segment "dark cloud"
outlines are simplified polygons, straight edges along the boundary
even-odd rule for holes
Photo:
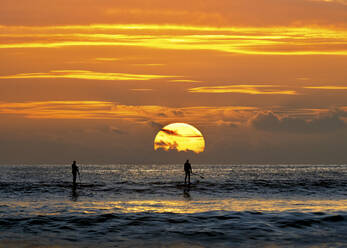
[[[317,163],[339,163],[344,164],[347,159],[346,149],[347,145],[347,130],[342,128],[334,132],[317,132],[306,136],[302,133],[284,132],[259,132],[252,128],[242,125],[238,128],[231,128],[227,125],[203,127],[207,143],[205,152],[198,154],[189,151],[179,152],[175,149],[176,144],[166,144],[167,141],[158,143],[160,149],[153,151],[154,141],[153,128],[148,125],[134,125],[111,121],[106,126],[104,122],[87,122],[83,120],[51,120],[23,119],[13,116],[2,118],[0,122],[0,147],[1,153],[0,164],[23,163],[68,163],[72,160],[77,160],[83,163],[98,163],[102,164],[119,163],[154,164],[167,163],[182,163],[189,158],[193,164],[204,163],[220,164],[225,163]],[[111,135],[110,127],[116,127],[121,130],[125,130],[129,134],[123,135]],[[81,127],[106,131],[85,133],[80,131]],[[167,147],[172,147],[166,152]]]
[[[168,116],[164,113],[158,113],[157,116],[162,117],[166,117]]]
[[[148,121],[148,125],[156,129],[157,130],[161,129],[164,125],[158,122],[152,121]]]
[[[155,146],[156,144],[159,148],[170,149],[177,149],[178,145],[177,142],[172,143],[163,141],[162,139],[161,141],[155,142]]]
[[[111,131],[114,133],[124,135],[122,134],[127,134],[127,132],[115,127],[111,127]]]
[[[218,126],[222,126],[236,128],[240,127],[240,123],[233,122],[229,121],[222,120],[218,120],[217,122],[216,120],[216,125]]]
[[[160,130],[169,135],[176,136],[182,136],[180,135],[175,131],[166,129],[165,130],[164,128]]]
[[[235,123],[231,123],[227,126],[234,128],[238,128],[239,126],[239,124]]]
[[[331,132],[343,128],[347,127],[346,123],[340,118],[346,114],[342,111],[333,111],[325,115],[319,116],[311,120],[305,120],[300,118],[292,117],[281,117],[273,112],[267,111],[269,112],[260,112],[249,121],[249,124],[253,127],[260,130],[271,131],[297,132],[301,133],[324,132]]]
[[[180,117],[184,117],[184,113],[181,111],[177,110],[173,110],[172,112],[175,116]]]
[[[199,135],[182,135],[175,131],[166,129],[162,129],[160,130],[167,134],[173,136],[183,137],[192,138],[199,138],[203,136]]]

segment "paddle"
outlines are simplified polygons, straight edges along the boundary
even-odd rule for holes
[[[78,173],[78,174],[81,185],[82,184],[80,174],[79,170]]]

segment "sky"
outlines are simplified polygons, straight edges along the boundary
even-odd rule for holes
[[[73,160],[87,164],[138,163],[180,163],[189,158],[193,163],[346,163],[347,156],[347,0],[218,0],[163,1],[159,0],[1,0],[0,16],[0,164],[26,164],[69,163]],[[172,123],[187,123],[197,128],[204,137],[205,152],[154,150],[154,139],[163,127]]]

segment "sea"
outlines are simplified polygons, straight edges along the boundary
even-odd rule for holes
[[[0,247],[39,248],[106,247],[255,247],[347,247],[347,165],[341,164],[328,165],[304,164],[243,165],[193,164],[192,184],[188,187],[184,185],[184,175],[183,164],[164,164],[142,165],[137,164],[79,165],[81,174],[76,189],[72,187],[71,164],[64,165],[0,165]]]

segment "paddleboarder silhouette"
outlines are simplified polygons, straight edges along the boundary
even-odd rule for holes
[[[190,175],[192,172],[193,174],[191,165],[189,161],[190,160],[187,160],[184,165],[185,177],[185,184],[187,184],[187,177],[188,179],[188,184],[192,184],[190,182]]]
[[[72,166],[73,183],[73,186],[76,187],[76,184],[77,172],[79,176],[80,174],[79,169],[76,163],[76,161],[73,161]]]

